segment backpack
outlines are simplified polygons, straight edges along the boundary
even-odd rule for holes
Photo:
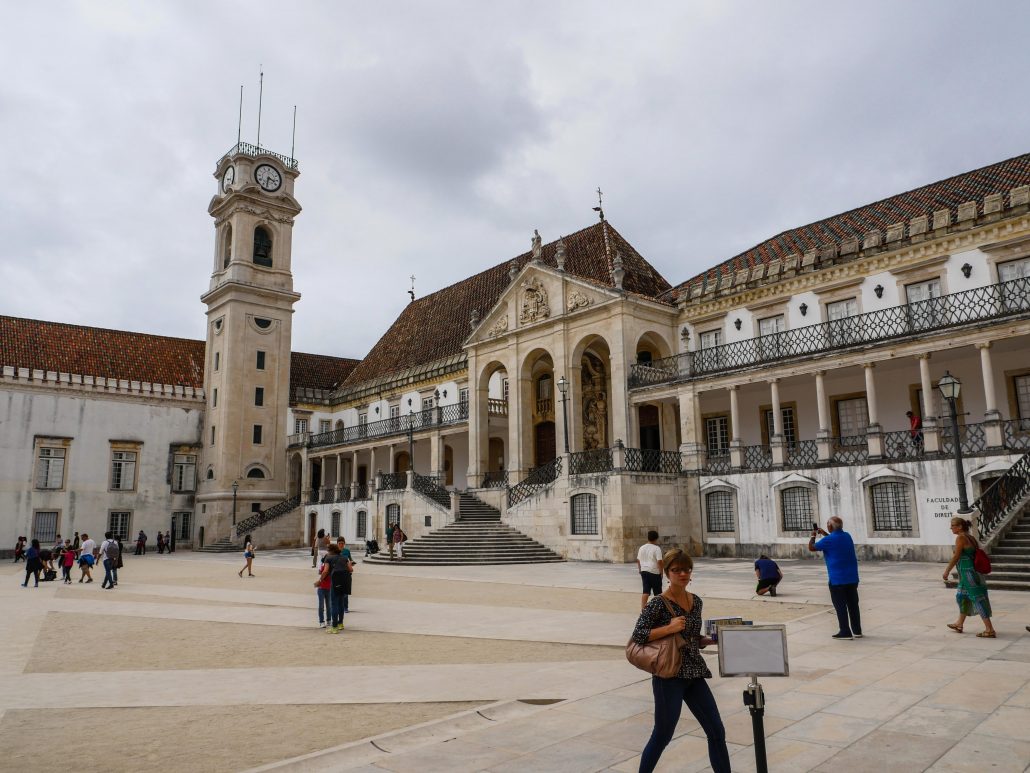
[[[120,557],[120,549],[117,542],[114,540],[108,540],[105,549],[107,558],[110,559],[116,563]]]

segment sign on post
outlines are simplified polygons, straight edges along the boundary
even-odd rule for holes
[[[789,676],[786,633],[785,625],[768,625],[752,626],[738,625],[730,626],[724,625],[719,627],[719,668],[721,676]]]

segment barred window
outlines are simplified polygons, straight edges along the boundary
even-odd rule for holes
[[[175,454],[173,458],[173,467],[172,490],[178,492],[187,492],[195,490],[196,461],[197,459],[196,455]]]
[[[135,484],[136,452],[124,451],[112,451],[111,490],[134,490]]]
[[[356,535],[358,539],[367,539],[367,512],[363,510],[357,512]]]
[[[32,538],[39,540],[42,545],[52,544],[56,537],[57,532],[58,514],[56,511],[38,511],[34,514],[33,523]]]
[[[714,491],[706,494],[707,530],[711,532],[734,532],[734,525],[733,494],[728,491]]]
[[[908,531],[912,529],[912,518],[907,484],[897,482],[885,482],[871,486],[873,518],[873,527],[875,531]]]
[[[598,535],[597,498],[594,494],[585,493],[572,496],[571,507],[572,511],[571,522],[571,534],[576,535]]]
[[[387,505],[385,514],[386,518],[386,525],[393,524],[400,524],[400,506],[396,503]]]
[[[340,529],[341,525],[341,513],[338,511],[333,511],[331,517],[331,521],[330,534],[334,536],[339,536],[341,533]]]
[[[36,489],[61,489],[63,485],[66,449],[62,448],[44,448],[38,450],[36,473]]]
[[[109,514],[108,529],[114,538],[118,539],[127,540],[129,533],[129,526],[131,518],[131,512],[125,511],[114,511]]]
[[[810,531],[813,520],[813,512],[811,500],[811,492],[808,488],[797,486],[783,489],[781,496],[781,501],[783,517],[783,530],[788,531]]]

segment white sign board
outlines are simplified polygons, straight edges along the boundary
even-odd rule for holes
[[[786,634],[785,625],[763,625],[761,626],[719,626],[719,668],[721,676],[789,676]]]

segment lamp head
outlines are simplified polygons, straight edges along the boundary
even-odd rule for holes
[[[237,493],[239,486],[238,481],[234,481],[231,487],[235,496],[236,492]]]
[[[559,390],[563,395],[567,392],[569,384],[568,380],[567,380],[564,375],[558,380],[557,385]]]
[[[958,379],[951,375],[947,370],[945,374],[938,382],[938,388],[946,400],[956,400],[960,394],[961,384]]]

